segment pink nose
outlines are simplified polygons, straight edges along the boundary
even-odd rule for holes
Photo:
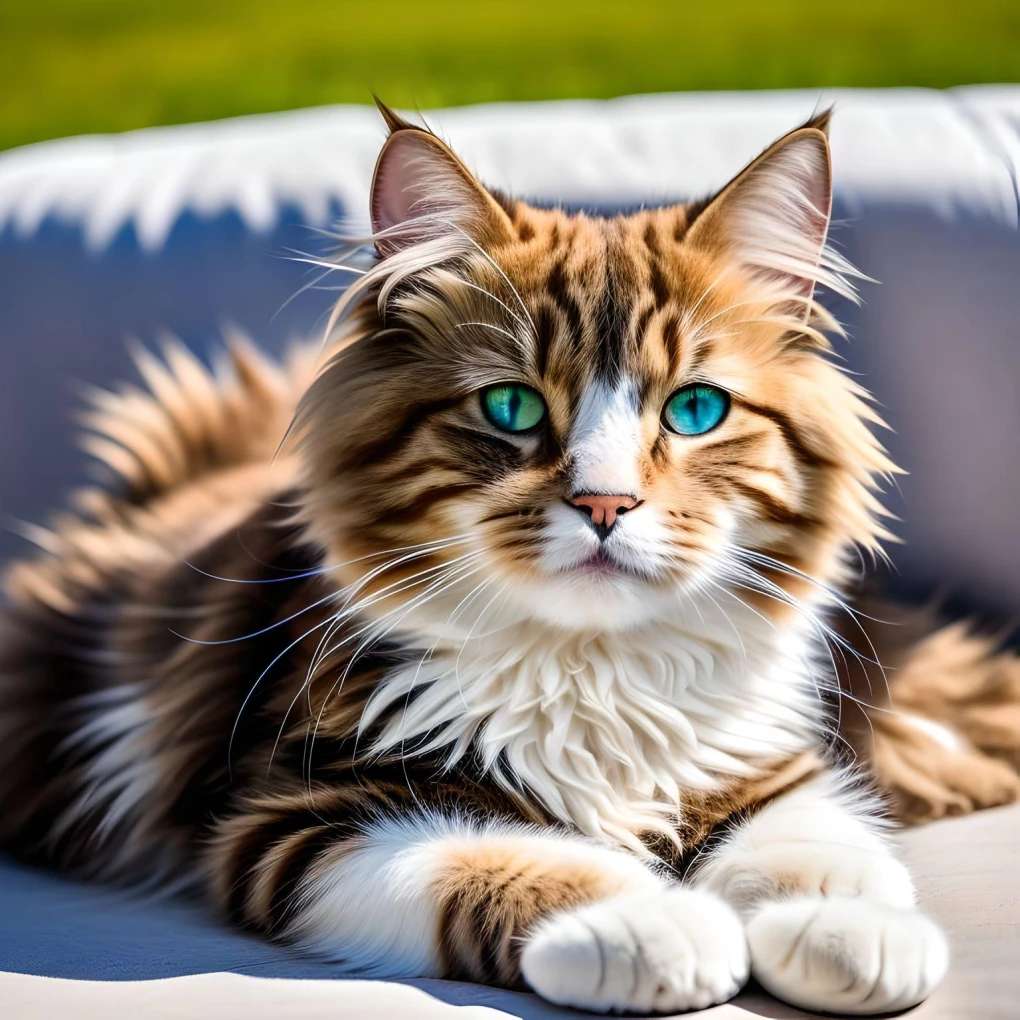
[[[606,495],[582,493],[569,498],[570,503],[590,516],[592,523],[600,533],[607,533],[613,527],[618,517],[639,505],[640,500],[628,495]]]

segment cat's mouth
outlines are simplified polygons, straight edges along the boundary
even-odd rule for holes
[[[602,578],[621,577],[647,579],[643,572],[618,560],[604,549],[600,549],[571,567],[564,572],[571,574]]]

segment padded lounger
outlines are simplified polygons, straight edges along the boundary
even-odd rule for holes
[[[942,580],[965,606],[1011,612],[1019,605],[1020,407],[1020,247],[1016,180],[1020,157],[1020,87],[923,91],[685,95],[443,110],[429,118],[487,182],[535,199],[603,210],[700,196],[718,186],[770,140],[834,100],[837,240],[851,259],[883,285],[863,285],[863,308],[837,308],[855,340],[844,352],[878,396],[896,432],[888,438],[893,456],[911,472],[889,498],[907,545],[893,549],[901,592],[916,596]],[[271,349],[315,328],[332,295],[311,289],[286,303],[310,278],[289,252],[323,250],[315,228],[364,212],[372,162],[384,133],[376,112],[362,108],[326,108],[215,124],[150,130],[117,137],[68,139],[0,154],[0,514],[38,521],[82,467],[71,446],[72,381],[105,384],[132,374],[123,339],[129,333],[151,343],[168,328],[204,355],[213,349],[222,323],[238,323]],[[200,904],[136,899],[0,862],[0,982],[0,1017],[113,1017],[306,1018],[572,1016],[522,994],[436,981],[393,983],[335,980],[335,970],[225,929]],[[944,822],[903,834],[924,902],[954,937],[954,964],[946,985],[913,1015],[930,1020],[1013,1020],[1020,1015],[1020,807]],[[802,1016],[752,990],[712,1016]],[[0,560],[24,547],[12,533],[0,537]]]

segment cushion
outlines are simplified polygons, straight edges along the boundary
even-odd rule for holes
[[[358,1020],[369,1017],[446,1018],[520,1017],[529,1020],[579,1015],[550,1006],[531,995],[453,982],[423,980],[399,983],[337,980],[336,969],[224,927],[202,904],[178,899],[135,897],[5,862],[0,865],[0,971],[0,1002],[16,1005],[12,1017],[150,1015],[157,1004],[164,1016],[304,1020],[325,1016]],[[1015,875],[1020,855],[1020,805],[935,823],[901,834],[905,857],[916,873],[921,903],[947,928],[953,947],[953,965],[944,986],[910,1015],[921,1020],[1013,1020],[1020,988],[1015,956],[1020,940],[1020,884]],[[759,1016],[798,1017],[809,1015],[774,1002],[752,987],[730,1004],[700,1014],[722,1020]],[[487,1010],[461,1009],[466,1005],[491,1007]]]

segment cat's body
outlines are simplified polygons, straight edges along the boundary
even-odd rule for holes
[[[946,968],[944,938],[915,908],[911,879],[889,850],[877,800],[833,752],[833,678],[823,631],[852,545],[877,546],[875,477],[892,469],[865,424],[875,420],[859,390],[826,358],[814,282],[842,288],[840,265],[822,254],[829,201],[827,145],[817,124],[784,138],[712,202],[600,221],[491,198],[434,137],[393,119],[372,195],[379,261],[347,298],[348,320],[317,375],[306,358],[281,372],[241,345],[219,381],[181,351],[141,363],[152,392],[98,397],[92,450],[122,475],[124,491],[83,493],[81,511],[36,536],[47,552],[10,570],[0,654],[0,839],[21,854],[117,881],[197,880],[236,922],[327,955],[362,973],[448,976],[531,987],[554,1001],[600,1009],[686,1009],[729,998],[749,974],[791,1002],[836,1011],[881,1012],[918,1002]],[[1004,764],[988,789],[970,793],[976,803],[1010,798],[1016,778]],[[531,400],[539,419],[517,430],[514,419]],[[297,409],[291,440],[275,453]]]

